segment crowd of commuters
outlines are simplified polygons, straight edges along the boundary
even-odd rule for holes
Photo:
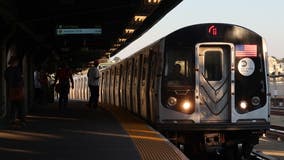
[[[25,114],[24,101],[25,97],[24,90],[24,81],[21,60],[15,56],[11,56],[8,62],[7,70],[6,68],[5,73],[5,77],[7,89],[7,94],[10,107],[8,117],[9,123],[13,125],[15,124],[26,125]],[[70,88],[74,89],[74,83],[71,70],[66,63],[62,63],[56,70],[55,75],[54,84],[52,85],[59,95],[58,103],[59,107],[59,112],[62,112],[66,110],[68,103],[68,96]],[[42,67],[36,66],[33,76],[34,78],[34,108],[39,106],[47,103],[49,83],[47,74]],[[94,60],[92,65],[89,69],[87,73],[89,90],[90,94],[88,105],[90,109],[94,109],[98,107],[99,89],[99,72],[98,68],[99,60]]]

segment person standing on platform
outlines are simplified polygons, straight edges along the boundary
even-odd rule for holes
[[[8,100],[10,104],[11,107],[9,111],[9,121],[12,125],[16,125],[16,121],[17,117],[20,121],[20,124],[25,126],[26,124],[25,118],[24,99],[24,84],[22,68],[21,68],[19,59],[15,56],[11,56],[9,61],[8,63],[8,67],[5,71],[5,77],[7,89]]]
[[[66,109],[68,102],[68,96],[70,88],[70,81],[71,83],[72,90],[74,87],[74,83],[71,70],[70,69],[67,65],[68,64],[64,63],[57,69],[55,76],[55,79],[54,84],[56,84],[59,79],[58,87],[59,93],[59,111],[61,112],[65,109]]]
[[[88,104],[90,108],[94,108],[94,109],[98,107],[99,90],[99,72],[98,67],[97,69],[99,63],[98,60],[95,60],[93,66],[90,68],[89,69],[87,73],[88,80],[88,84],[90,91],[90,95],[91,93],[89,100],[89,104]]]
[[[40,105],[42,102],[42,87],[40,81],[40,70],[38,66],[34,72],[34,92],[35,90],[34,95],[34,99],[35,105]]]
[[[47,104],[48,100],[47,101],[48,95],[48,77],[47,73],[46,73],[44,68],[43,67],[40,71],[40,82],[42,94],[43,99],[42,97],[42,102],[45,106]]]

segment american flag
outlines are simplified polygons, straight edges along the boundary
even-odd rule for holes
[[[257,55],[257,45],[236,45],[236,57],[256,57]]]

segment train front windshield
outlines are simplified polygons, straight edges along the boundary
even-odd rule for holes
[[[195,76],[194,67],[195,63],[194,52],[194,48],[190,48],[179,46],[179,47],[168,44],[165,49],[165,58],[164,71],[162,83],[163,84],[162,91],[162,101],[164,106],[170,109],[187,113],[191,113],[195,110],[189,109],[184,109],[184,104],[190,104],[190,108],[194,108],[194,92]]]
[[[185,49],[172,49],[166,51],[166,61],[164,73],[165,79],[165,83],[169,86],[186,86],[193,85],[194,79],[194,53],[191,53]]]

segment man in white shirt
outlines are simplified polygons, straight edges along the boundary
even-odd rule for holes
[[[87,74],[88,80],[88,84],[90,91],[91,95],[89,99],[89,107],[92,108],[97,108],[98,106],[99,90],[99,71],[97,67],[99,63],[97,59],[96,61],[95,59],[94,64],[91,68],[90,67]]]

